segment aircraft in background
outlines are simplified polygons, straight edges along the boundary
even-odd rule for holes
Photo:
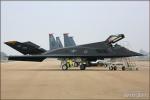
[[[74,37],[69,37],[68,34],[70,33],[65,33],[63,34],[64,38],[64,47],[67,47],[76,46],[76,44],[73,38]]]
[[[105,40],[105,41],[93,43],[81,45],[75,46],[70,46],[63,48],[54,48],[53,50],[49,50],[41,54],[33,55],[14,56],[8,56],[9,61],[10,60],[21,61],[35,61],[40,62],[47,58],[57,58],[62,61],[61,66],[63,70],[67,70],[69,67],[68,63],[68,59],[71,60],[77,59],[76,60],[77,63],[78,61],[80,68],[80,70],[85,70],[86,67],[90,65],[88,64],[92,61],[96,61],[100,59],[103,60],[105,58],[114,58],[127,57],[138,56],[142,56],[142,54],[131,51],[126,48],[121,46],[117,44],[113,44],[115,43],[124,38],[125,38],[124,34],[121,34],[117,35],[112,35]],[[16,42],[10,42],[14,45],[16,45]]]
[[[55,37],[53,35],[53,33],[49,34],[49,50],[60,49],[58,48],[63,48],[62,42],[61,41],[59,37],[56,37],[56,40]],[[76,44],[73,38],[73,37],[68,36],[69,33],[65,33],[63,34],[64,38],[64,47],[67,47],[76,46]]]
[[[63,46],[61,42],[59,37],[56,37],[56,40],[55,37],[53,35],[53,33],[49,34],[49,50],[60,49],[58,48],[63,48]]]

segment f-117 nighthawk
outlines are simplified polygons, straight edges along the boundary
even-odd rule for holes
[[[15,48],[13,49],[20,50],[20,52],[26,51],[26,53],[22,53],[25,55],[19,56],[8,56],[8,60],[23,61],[33,61],[42,62],[44,59],[49,58],[59,58],[57,59],[61,60],[61,66],[63,70],[67,70],[69,67],[68,63],[68,59],[73,61],[74,63],[75,61],[76,66],[80,66],[80,70],[84,70],[91,64],[88,64],[92,61],[95,61],[101,59],[103,60],[105,58],[114,58],[138,56],[142,56],[142,54],[132,51],[131,51],[124,47],[115,43],[124,38],[125,38],[124,34],[112,35],[108,37],[105,41],[92,43],[88,44],[80,45],[76,45],[73,39],[66,34],[64,34],[64,48],[58,36],[56,39],[56,41],[52,34],[49,35],[50,39],[50,50],[46,50],[36,45],[31,42],[30,43],[28,42],[22,43],[24,44],[28,44],[23,46],[19,45],[17,47],[18,42],[16,41],[12,41],[6,42],[4,43],[12,47],[14,46],[18,48],[17,49]],[[32,44],[34,45],[31,46],[31,43]],[[32,50],[31,48],[32,47]]]

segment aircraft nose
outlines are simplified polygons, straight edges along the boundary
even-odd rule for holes
[[[135,52],[133,52],[133,55],[136,56],[145,56],[143,54]]]

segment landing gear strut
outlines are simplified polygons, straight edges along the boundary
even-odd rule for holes
[[[73,67],[78,67],[79,65],[80,69],[81,70],[85,70],[86,68],[89,64],[89,62],[87,62],[87,61],[83,59],[77,62],[72,60],[73,59],[62,59],[61,62],[61,66],[62,70],[68,70],[68,68]]]
[[[74,67],[78,67],[79,65],[79,63],[78,62],[74,62]]]

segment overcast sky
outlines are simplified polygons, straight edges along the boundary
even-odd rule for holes
[[[63,43],[63,33],[70,33],[70,35],[74,37],[75,42],[78,44],[82,44],[102,41],[106,39],[109,35],[114,34],[125,34],[126,38],[120,41],[120,44],[128,45],[129,48],[135,51],[139,51],[141,49],[149,51],[149,1],[42,1],[11,1],[1,1],[1,50],[6,53],[10,55],[16,55],[21,54],[4,44],[5,41],[16,40],[22,42],[31,41],[37,44],[46,49],[49,49],[49,45],[48,34],[51,33],[56,33],[53,35],[60,36]]]

